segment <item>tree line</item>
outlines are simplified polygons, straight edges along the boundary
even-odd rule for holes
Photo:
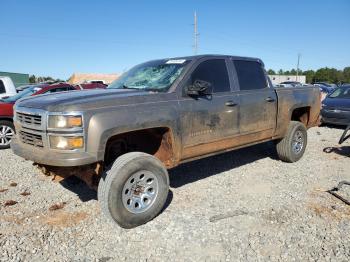
[[[304,71],[300,70],[298,72],[299,75],[305,75],[306,77],[306,82],[308,83],[321,82],[327,82],[337,84],[346,83],[350,83],[350,67],[346,67],[342,70],[338,70],[334,68],[323,67],[315,71],[313,70],[308,70]],[[290,70],[284,71],[281,69],[277,72],[271,69],[267,71],[269,75],[296,75],[298,71],[294,69]]]
[[[48,82],[64,82],[64,80],[59,79],[55,79],[49,76],[44,77],[40,76],[31,75],[29,78],[29,83],[33,84],[37,83]]]

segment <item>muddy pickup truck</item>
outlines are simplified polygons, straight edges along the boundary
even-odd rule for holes
[[[275,141],[278,155],[284,162],[295,162],[301,158],[307,145],[307,128],[319,124],[320,104],[320,90],[315,87],[274,88],[265,72],[263,61],[254,58],[214,55],[197,56],[155,60],[135,66],[104,90],[76,91],[58,94],[26,98],[16,104],[15,123],[17,134],[11,146],[14,153],[37,164],[46,174],[65,177],[72,175],[79,177],[98,190],[98,199],[104,214],[124,228],[132,228],[151,220],[162,210],[167,198],[169,187],[169,179],[167,170],[185,162],[268,141]]]

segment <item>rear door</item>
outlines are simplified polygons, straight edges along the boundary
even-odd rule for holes
[[[230,78],[227,65],[229,62],[226,58],[212,58],[201,60],[194,66],[193,70],[188,73],[179,89],[179,105],[181,120],[182,139],[183,149],[183,158],[187,158],[221,150],[226,147],[225,139],[239,133],[238,118],[238,96],[231,92]],[[192,84],[197,80],[208,81],[211,85],[211,90],[208,90],[208,95],[203,95],[195,97],[191,97],[186,94],[185,89],[187,86]]]
[[[272,136],[276,126],[277,102],[277,96],[275,90],[269,86],[269,82],[265,73],[262,63],[258,60],[233,59],[233,66],[234,74],[238,80],[239,86],[239,126],[240,134],[242,135],[255,133],[254,140],[261,140]]]

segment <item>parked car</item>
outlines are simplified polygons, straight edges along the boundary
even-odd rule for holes
[[[319,87],[321,94],[321,101],[323,101],[334,89],[330,87],[319,85],[314,85],[318,87]]]
[[[279,83],[281,84],[276,84],[275,87],[280,88],[290,88],[295,87],[293,85],[289,84],[285,84]]]
[[[44,83],[39,83],[37,84],[32,84],[24,85],[16,87],[16,91],[19,92],[25,91],[24,90],[29,88],[33,86],[38,87],[42,86],[46,86],[50,84]]]
[[[299,82],[295,81],[286,81],[282,82],[278,85],[282,85],[282,87],[288,87],[293,86],[291,87],[303,86],[303,84]]]
[[[131,228],[147,222],[155,217],[162,209],[166,201],[169,189],[169,179],[167,169],[172,168],[182,163],[235,149],[273,140],[276,144],[278,156],[285,162],[296,162],[303,156],[307,143],[307,128],[318,125],[320,109],[320,90],[315,87],[305,87],[285,89],[275,89],[265,72],[263,62],[256,58],[210,55],[196,56],[156,60],[137,65],[114,82],[105,90],[99,89],[37,97],[25,98],[17,103],[15,122],[17,134],[11,146],[14,153],[26,159],[34,161],[47,174],[66,177],[70,175],[76,175],[88,183],[91,187],[96,188],[98,180],[98,198],[104,214],[122,227]]]
[[[325,123],[340,125],[350,125],[350,85],[346,85],[348,86],[343,86],[339,87],[327,96],[325,100],[323,100],[321,113],[322,117],[322,122]]]
[[[332,89],[334,89],[338,87],[336,84],[333,84],[325,82],[314,82],[313,85],[320,86]]]
[[[13,115],[14,117],[13,110],[14,104],[20,99],[27,97],[32,96],[43,94],[61,92],[65,91],[76,90],[73,86],[63,83],[48,85],[46,84],[32,85],[19,93],[13,96],[0,99],[0,149],[4,149],[9,148],[12,139],[15,132],[15,129],[13,123]]]
[[[17,92],[14,84],[10,77],[4,76],[0,76],[0,99],[6,97],[12,96],[16,94]]]
[[[95,82],[91,82],[89,83],[84,83],[76,85],[75,84],[76,89],[80,90],[91,89],[103,89],[107,88],[108,85],[104,84],[105,83]]]

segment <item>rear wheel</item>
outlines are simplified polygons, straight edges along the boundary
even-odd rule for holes
[[[6,149],[10,147],[10,144],[12,139],[15,134],[15,129],[13,123],[9,121],[3,120],[1,120],[0,123],[0,149]]]
[[[305,125],[300,122],[295,121],[291,121],[289,125],[287,133],[285,137],[279,141],[277,143],[276,147],[278,155],[280,159],[286,162],[290,162],[290,163],[298,161],[303,155],[305,151],[307,143],[307,131]]]
[[[166,201],[169,189],[169,180],[167,171],[160,160],[151,155],[140,152],[132,152],[123,155],[118,158],[110,169],[102,176],[98,189],[98,196],[102,211],[106,216],[124,228],[133,228],[149,221],[159,214]]]

